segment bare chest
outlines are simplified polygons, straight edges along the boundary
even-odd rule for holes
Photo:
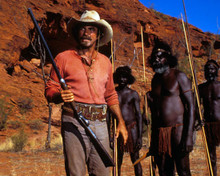
[[[153,82],[152,87],[152,89],[153,93],[157,96],[166,96],[179,95],[180,89],[177,79],[174,77],[162,77],[157,79]]]

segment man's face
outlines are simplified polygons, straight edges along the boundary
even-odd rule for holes
[[[78,37],[80,46],[84,47],[85,48],[89,48],[96,44],[97,36],[98,32],[98,28],[94,26],[81,26],[80,28],[79,26],[78,35],[79,33]]]
[[[154,58],[152,59],[154,59],[153,63],[152,67],[153,65],[153,70],[157,73],[162,73],[166,70],[168,66],[167,59],[165,56],[164,52],[158,51],[160,52],[156,52]]]
[[[206,67],[205,71],[205,75],[206,79],[210,81],[215,80],[215,79],[218,75],[218,71],[216,67],[213,63],[209,63]]]
[[[123,75],[120,75],[119,81],[119,85],[122,86],[126,86],[128,84],[128,80],[127,76],[126,76],[122,74]]]

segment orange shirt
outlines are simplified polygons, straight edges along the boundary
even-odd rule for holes
[[[98,53],[95,59],[90,67],[81,61],[82,59],[75,50],[69,50],[61,53],[56,56],[55,60],[56,64],[60,72],[61,76],[71,88],[69,89],[73,92],[75,101],[78,102],[90,104],[107,104],[110,106],[115,104],[119,104],[118,100],[118,96],[115,90],[113,79],[112,68],[110,60],[107,57],[100,53]],[[45,90],[45,94],[48,100],[52,100],[53,95],[59,92],[61,88],[59,81],[54,69],[52,67],[50,76],[52,80],[48,80]]]

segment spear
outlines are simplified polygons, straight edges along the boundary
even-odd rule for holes
[[[131,68],[135,59],[138,58],[138,55],[141,50],[138,51],[138,53],[136,48],[134,48],[134,56],[129,66]]]
[[[155,174],[155,172],[153,166],[153,156],[151,156],[149,150],[147,150],[143,156],[137,160],[134,164],[135,165],[141,161],[149,156],[150,158],[150,176],[154,176]],[[145,110],[146,120],[149,121],[148,114],[148,107],[146,93],[144,97],[145,103]],[[149,144],[150,146],[151,137],[150,133],[150,129],[148,126],[148,138]]]
[[[142,48],[142,52],[143,62],[144,76],[144,83],[146,83],[145,72],[145,64],[144,51],[144,45],[143,32],[143,28],[141,25],[141,34]]]
[[[192,56],[192,52],[190,43],[189,34],[187,18],[185,6],[184,0],[183,1],[184,10],[185,14],[186,20],[186,26],[185,28],[184,19],[183,21],[182,13],[181,15],[183,27],[185,39],[186,40],[186,44],[188,53],[188,57],[191,70],[193,81],[196,97],[198,108],[200,120],[203,121],[202,113],[201,108],[199,96],[198,92],[198,88],[197,84],[196,75],[193,67]],[[209,175],[213,176],[213,173],[211,161],[209,153],[209,151],[207,143],[205,131],[204,126],[202,126],[202,132],[203,140],[205,145],[206,153],[208,161],[207,160],[209,169]],[[187,29],[188,35],[187,35],[186,31],[186,27],[188,28]]]
[[[135,165],[147,157],[150,156],[150,174],[151,176],[155,175],[154,170],[152,164],[153,158],[150,154],[149,150],[147,150],[144,155],[137,160],[133,165]],[[141,25],[141,33],[142,49],[143,64],[144,74],[144,84],[146,84],[145,73],[145,66],[144,51],[144,45],[143,32],[143,28]],[[148,109],[147,109],[148,107],[146,93],[144,97],[145,103],[145,113],[147,120],[149,119],[148,116]],[[150,142],[150,130],[148,127],[148,138]]]
[[[126,37],[123,38],[123,40],[120,42],[120,44],[117,46],[117,48],[116,48],[114,50],[112,49],[112,52],[110,56],[109,59],[111,59],[113,57],[113,55],[115,55],[115,52],[119,49],[120,46],[125,41]],[[112,41],[111,41],[112,42]],[[111,43],[112,44],[112,43]]]
[[[144,43],[143,32],[143,28],[141,25],[141,35],[142,47],[142,51],[143,65],[144,73],[143,71],[144,77],[144,84],[146,84],[145,73],[145,65],[144,50]],[[146,117],[148,117],[147,110],[147,104],[146,93],[144,97],[145,103],[145,113]],[[144,154],[145,155],[140,158],[143,158],[145,156],[145,159],[148,155],[149,157],[149,151],[148,151]],[[150,170],[152,171],[152,163],[151,164],[152,159],[150,156]],[[148,137],[149,137],[148,139],[150,140],[150,134],[149,136],[150,132],[148,127]],[[151,172],[150,171],[151,175],[152,175],[152,172]]]
[[[115,166],[113,168],[113,176],[118,176],[118,153],[117,148],[118,150],[117,143],[117,139],[115,135],[116,131],[117,125],[116,119],[114,117],[113,123],[114,131],[113,135],[115,136],[113,137],[114,143],[114,150],[113,157]],[[111,40],[111,50],[112,66],[112,72],[114,72],[115,68],[114,62],[115,56],[115,45],[112,39]]]
[[[151,156],[149,150],[148,150],[143,154],[144,155],[140,157],[133,165],[135,165],[141,161],[149,156],[150,158],[150,176],[154,176],[155,174],[155,172],[153,166],[153,156]],[[149,121],[148,112],[148,106],[146,94],[145,93],[144,99],[145,103],[144,101],[145,105],[145,110],[146,120]],[[150,146],[151,137],[150,133],[150,129],[148,126],[148,138],[149,144]]]
[[[153,158],[154,160],[153,156],[150,155],[150,176],[154,176],[155,174],[153,167],[153,164],[152,166],[153,162]],[[146,120],[149,121],[148,110],[148,106],[146,93],[144,97],[145,101],[145,110]],[[148,135],[149,147],[150,145],[151,137],[150,133],[150,129],[148,125]]]
[[[111,57],[108,59],[111,59],[112,63],[112,72],[114,72],[114,67],[115,69],[114,62],[114,58],[115,60],[114,55],[115,55],[114,50],[114,46],[115,48],[113,40],[111,38]]]

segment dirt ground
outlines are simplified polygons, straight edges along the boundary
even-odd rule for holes
[[[64,160],[62,152],[62,148],[58,150],[48,151],[22,152],[18,153],[10,152],[0,152],[0,176],[65,176],[64,164]],[[193,151],[190,156],[191,172],[193,176],[208,176],[208,169],[206,160],[206,156],[201,136],[201,130],[197,134],[197,138],[195,146]],[[133,167],[128,154],[125,154],[122,167],[122,176],[134,176]],[[142,160],[141,162],[143,169],[143,176],[149,175],[149,158]],[[220,146],[217,149],[218,161],[217,165],[220,173]],[[141,157],[145,152],[147,147],[143,147],[140,152]],[[158,173],[155,174],[158,175]]]

